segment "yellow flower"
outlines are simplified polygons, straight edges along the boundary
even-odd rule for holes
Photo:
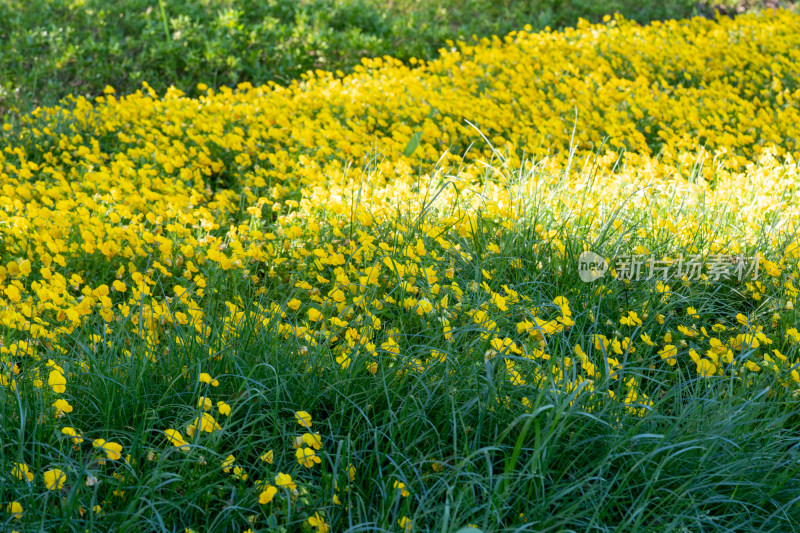
[[[298,448],[296,451],[296,455],[298,463],[303,466],[307,468],[312,468],[315,463],[318,464],[322,461],[316,454],[314,450],[310,448]]]
[[[304,411],[300,411],[295,413],[295,417],[300,425],[306,428],[310,428],[312,424],[312,417],[308,412]]]
[[[13,303],[18,303],[21,299],[21,295],[19,289],[13,285],[9,285],[3,290],[8,299]]]
[[[322,446],[321,436],[317,433],[305,433],[302,437],[302,441],[308,446],[312,447],[316,450],[320,450]]]
[[[77,445],[78,444],[82,443],[84,439],[77,432],[74,428],[70,427],[65,427],[61,429],[61,433],[68,436],[72,438],[73,444]]]
[[[184,439],[181,433],[174,429],[168,429],[163,431],[164,433],[173,445],[177,447],[184,452],[189,452],[189,445]]]
[[[412,527],[412,521],[407,517],[403,516],[402,518],[398,520],[398,524],[403,531],[407,533],[411,531]]]
[[[199,381],[202,383],[210,384],[212,386],[217,387],[219,384],[218,380],[214,379],[213,380],[209,373],[201,373],[199,377]]]
[[[66,482],[67,478],[66,474],[61,470],[56,468],[47,471],[43,474],[45,486],[48,490],[54,491],[55,490],[60,490]]]
[[[432,303],[428,300],[423,298],[418,301],[416,313],[421,316],[422,316],[430,312],[433,308]]]
[[[244,469],[240,466],[235,466],[233,469],[233,476],[243,481],[245,481],[248,479],[248,475],[245,473]]]
[[[218,400],[217,405],[220,415],[226,416],[230,415],[231,411],[231,406],[223,401],[219,401]]]
[[[673,345],[666,345],[658,352],[661,358],[667,361],[670,366],[675,366],[677,362],[676,356],[677,354],[677,348]]]
[[[16,501],[13,501],[7,505],[6,512],[12,515],[14,519],[19,519],[22,517],[23,509],[20,503]]]
[[[290,474],[278,473],[275,478],[275,482],[278,487],[283,488],[290,490],[296,490],[296,484],[292,480]]]
[[[745,367],[749,370],[754,372],[758,372],[762,369],[761,368],[758,364],[752,361],[748,361],[745,363]]]
[[[398,481],[394,481],[394,488],[399,490],[401,491],[401,495],[402,497],[406,497],[410,495],[410,493],[407,489],[404,483]]]
[[[260,493],[259,498],[259,503],[263,505],[269,503],[273,499],[276,494],[278,489],[274,486],[268,484],[265,489]]]
[[[114,442],[106,441],[103,439],[95,439],[93,442],[93,447],[98,448],[102,450],[106,453],[107,458],[111,460],[117,460],[121,458],[122,445]]]
[[[707,359],[700,359],[696,361],[697,367],[697,372],[703,377],[710,377],[716,374],[716,367],[713,362]]]
[[[341,289],[336,289],[331,295],[331,297],[335,302],[340,303],[344,302],[346,298],[345,294],[344,293]]]
[[[55,369],[50,371],[48,379],[48,383],[51,387],[55,393],[64,393],[66,390],[66,379],[63,373],[57,369]]]
[[[196,417],[190,425],[192,433],[198,426],[201,432],[202,431],[211,433],[216,430],[221,430],[221,426],[219,425],[211,414],[204,412],[201,417]],[[190,437],[192,434],[190,432]]]
[[[272,450],[269,450],[260,456],[260,459],[265,462],[269,464],[272,464],[274,459],[274,454]]]
[[[627,315],[622,317],[620,321],[622,325],[635,326],[642,326],[642,320],[638,316],[637,312],[630,311]]]
[[[53,402],[52,406],[56,408],[57,412],[56,416],[58,417],[63,416],[64,413],[69,413],[73,411],[73,407],[65,400],[61,399],[57,399],[57,400]]]
[[[203,410],[205,411],[211,409],[213,405],[213,403],[211,399],[207,397],[203,397],[201,396],[198,400],[198,408]]]
[[[14,463],[14,466],[11,471],[12,476],[13,476],[20,480],[27,480],[29,482],[33,481],[34,475],[30,471],[26,463]]]
[[[316,529],[318,533],[326,533],[330,530],[330,526],[325,522],[323,517],[316,511],[315,514],[308,518],[308,522],[311,527]]]

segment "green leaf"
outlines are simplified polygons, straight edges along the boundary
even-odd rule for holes
[[[422,135],[422,131],[416,131],[411,137],[408,143],[404,149],[403,154],[406,157],[410,157],[416,150],[419,146]]]

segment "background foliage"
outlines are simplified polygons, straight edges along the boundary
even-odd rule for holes
[[[643,2],[636,0],[499,0],[211,0],[177,1],[139,0],[0,0],[0,113],[17,108],[23,112],[37,105],[51,105],[68,94],[96,96],[109,84],[122,94],[136,91],[145,80],[161,94],[171,85],[190,93],[200,81],[210,86],[233,85],[247,80],[256,85],[272,80],[284,84],[309,69],[349,70],[364,57],[390,55],[405,61],[412,57],[431,58],[450,40],[492,35],[503,35],[530,23],[534,30],[572,25],[581,17],[597,23],[604,14],[617,12],[639,22],[712,13],[717,8],[730,12],[760,7],[778,2],[717,0],[712,5],[686,0]]]

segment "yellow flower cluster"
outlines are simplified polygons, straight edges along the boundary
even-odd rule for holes
[[[550,191],[554,227],[591,218],[590,238],[605,231],[603,220],[620,196],[628,198],[623,214],[648,213],[643,235],[674,234],[681,245],[703,235],[707,252],[741,252],[773,219],[797,220],[797,205],[785,200],[798,184],[796,166],[778,164],[775,157],[796,152],[799,89],[790,69],[797,56],[796,14],[778,12],[714,21],[699,19],[641,27],[623,20],[556,33],[522,32],[445,51],[439,59],[410,68],[388,58],[369,60],[350,77],[318,72],[293,85],[211,90],[195,101],[173,90],[160,99],[149,89],[117,100],[110,92],[93,104],[79,97],[64,108],[37,109],[27,120],[29,128],[8,139],[0,155],[0,222],[3,228],[0,273],[0,324],[25,335],[2,351],[8,364],[0,380],[12,388],[19,357],[39,358],[43,341],[49,354],[60,349],[58,340],[95,315],[103,318],[106,335],[123,322],[147,343],[149,359],[164,355],[163,337],[174,325],[187,326],[200,342],[209,332],[201,305],[211,277],[236,274],[253,284],[307,267],[285,309],[263,309],[261,323],[293,313],[279,330],[307,342],[314,327],[345,348],[336,360],[347,369],[355,345],[376,357],[379,351],[399,356],[395,334],[376,339],[382,320],[371,311],[392,304],[436,320],[446,336],[465,288],[452,283],[452,263],[466,256],[450,238],[474,233],[479,211],[512,232],[526,219],[526,195]],[[578,154],[597,149],[606,135],[610,146],[632,150],[620,170],[588,180],[549,184],[550,170],[562,168],[571,143]],[[399,241],[411,223],[398,224],[395,235],[378,236],[377,227],[395,219],[400,205],[409,213],[425,213],[415,242]],[[66,392],[66,373],[50,358],[27,374],[60,394]],[[500,313],[515,299],[512,288],[490,289],[486,271],[480,286]],[[536,225],[543,247],[564,256],[566,243],[554,229]],[[244,303],[230,302],[225,333],[236,337]],[[719,218],[695,216],[698,210],[711,211],[727,204],[728,233],[718,233]],[[468,120],[492,143],[463,157],[455,155],[479,137]],[[505,334],[490,340],[494,351],[521,352]],[[402,301],[367,289],[393,287],[398,282],[404,290]],[[559,331],[551,322],[528,322],[540,337]],[[422,144],[408,157],[402,153],[415,130],[421,132]],[[697,181],[675,180],[691,163],[699,164]],[[520,158],[525,153],[542,156],[552,150],[556,156],[535,163]],[[713,164],[697,148],[701,144],[718,152]],[[90,339],[94,350],[111,343],[95,333]],[[415,167],[437,161],[421,181]],[[615,156],[600,156],[600,168],[613,168]],[[157,284],[173,286],[171,294],[154,293]],[[749,284],[748,291],[758,298],[765,287]],[[684,210],[670,215],[677,194]],[[526,179],[515,179],[513,169],[525,170]],[[71,408],[65,400],[55,406],[62,413]],[[759,166],[745,162],[763,152]],[[663,162],[647,157],[661,149]],[[786,264],[771,263],[779,274]]]

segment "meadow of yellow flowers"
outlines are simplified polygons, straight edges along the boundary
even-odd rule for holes
[[[424,494],[460,462],[443,445],[413,467],[427,473],[401,477],[360,459],[351,440],[374,426],[348,435],[334,406],[344,402],[368,415],[395,404],[381,390],[441,386],[455,398],[469,380],[486,380],[486,417],[530,416],[543,410],[542,394],[588,416],[611,413],[612,427],[646,418],[669,386],[689,383],[725,398],[764,393],[791,406],[800,392],[800,333],[797,326],[800,121],[800,16],[784,10],[729,19],[672,21],[642,27],[619,17],[558,32],[528,32],[455,44],[437,59],[405,65],[389,57],[366,60],[352,75],[317,71],[288,86],[198,88],[193,96],[173,90],[159,96],[146,85],[135,94],[117,95],[111,86],[96,101],[68,97],[60,107],[35,109],[18,124],[5,124],[0,153],[0,396],[2,400],[2,500],[8,530],[47,529],[72,519],[86,528],[133,525],[136,512],[163,530],[240,531],[348,528],[348,516],[374,516],[389,529],[426,530]],[[614,259],[624,255],[655,258],[673,267],[691,255],[701,260],[745,257],[759,269],[740,279],[679,271],[672,279],[625,279]],[[578,278],[578,256],[592,250],[612,264],[606,276],[587,284]],[[162,508],[143,501],[166,492],[216,512]],[[534,520],[521,502],[504,510],[498,522],[509,526]],[[381,483],[384,507],[372,502],[369,487]],[[489,430],[465,420],[467,440]],[[314,401],[294,403],[292,387]],[[458,520],[486,528],[467,513]],[[357,382],[364,397],[344,391]]]

